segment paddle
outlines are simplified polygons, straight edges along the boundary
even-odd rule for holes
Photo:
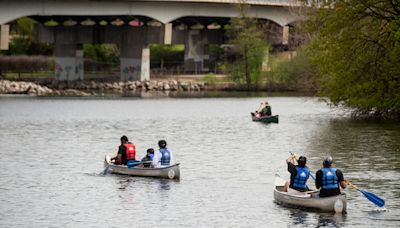
[[[360,189],[356,186],[350,182],[348,181],[347,183],[355,189],[362,193],[367,199],[376,205],[380,207],[383,207],[385,205],[385,201],[381,198],[370,192],[363,190]]]
[[[106,175],[108,173],[109,163],[107,159],[107,157],[105,157],[105,163],[108,163],[104,165],[106,166],[105,167],[103,171],[103,175]]]
[[[128,168],[133,168],[138,165],[143,164],[151,163],[154,161],[139,161],[141,162],[136,162],[132,164],[134,166],[130,167]]]
[[[381,198],[370,192],[363,190],[359,189],[358,187],[351,183],[352,182],[347,181],[347,183],[355,189],[362,193],[366,198],[376,205],[380,207],[383,207],[385,205],[385,201]],[[292,156],[293,154],[294,159],[297,159],[296,155],[291,152],[289,152]],[[315,177],[310,171],[310,176],[316,181]]]

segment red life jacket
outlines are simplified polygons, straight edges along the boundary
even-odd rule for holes
[[[135,160],[136,151],[135,146],[135,145],[131,143],[128,143],[124,144],[126,151],[126,156],[127,160]]]

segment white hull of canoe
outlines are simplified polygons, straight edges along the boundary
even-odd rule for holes
[[[108,172],[119,174],[134,176],[151,177],[163,178],[170,179],[175,179],[179,180],[180,178],[180,172],[179,163],[167,167],[157,168],[128,168],[127,166],[123,165],[115,165],[110,162],[110,158],[106,157],[104,162],[104,166],[107,167],[108,165]]]
[[[347,204],[346,195],[343,193],[339,195],[330,197],[326,197],[320,198],[317,191],[313,193],[304,195],[293,195],[283,191],[285,186],[275,184],[274,193],[274,198],[277,203],[297,207],[310,208],[322,211],[330,212],[345,213],[347,208]],[[276,182],[282,183],[282,181],[276,181]]]

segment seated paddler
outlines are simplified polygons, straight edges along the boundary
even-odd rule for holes
[[[113,158],[111,158],[111,162],[113,162],[117,165],[126,165],[129,167],[135,166],[134,165],[134,163],[137,163],[136,158],[135,160],[136,152],[135,145],[128,140],[127,136],[122,136],[120,140],[121,141],[121,145],[119,146],[117,156]]]
[[[141,162],[142,164],[137,167],[146,168],[153,168],[152,162],[154,158],[154,150],[153,148],[149,148],[148,150],[147,148],[146,155],[142,158]]]
[[[262,101],[259,108],[256,112],[256,117],[269,116],[273,115],[272,114],[271,107],[267,101],[263,102]]]
[[[285,191],[289,193],[294,194],[301,192],[304,192],[309,190],[306,183],[310,175],[310,171],[308,167],[306,167],[306,162],[307,160],[305,156],[300,156],[297,160],[297,165],[293,164],[296,162],[296,156],[292,153],[291,157],[286,160],[288,168],[288,170],[290,173],[290,183],[287,181],[285,185]]]
[[[343,189],[347,187],[348,181],[344,179],[344,177],[342,171],[336,168],[332,167],[333,160],[331,156],[326,156],[323,161],[323,168],[317,171],[316,174],[316,180],[315,184],[317,189],[320,189],[320,192],[319,196],[322,197],[327,197],[341,194],[341,192],[340,188],[344,188]]]
[[[153,166],[157,168],[169,166],[173,164],[173,159],[172,152],[165,146],[167,146],[167,142],[165,140],[161,140],[158,142],[159,148],[159,149],[156,153],[155,151],[153,162]]]

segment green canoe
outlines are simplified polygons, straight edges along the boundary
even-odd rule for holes
[[[255,121],[267,123],[278,123],[279,121],[279,115],[268,116],[264,116],[258,117],[252,112],[251,111],[251,116],[253,121]]]

